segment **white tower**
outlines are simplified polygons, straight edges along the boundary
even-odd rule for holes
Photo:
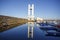
[[[30,3],[28,6],[28,21],[29,21],[33,20],[34,21],[34,4],[33,3],[31,7]],[[33,32],[34,22],[30,22],[28,22],[28,38],[33,38]]]
[[[28,20],[34,20],[34,4],[32,4],[32,7],[29,3],[28,8]]]

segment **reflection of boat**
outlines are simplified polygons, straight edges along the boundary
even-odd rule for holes
[[[57,24],[53,23],[49,23],[50,26],[55,26]]]
[[[57,30],[57,28],[53,27],[41,27],[39,28],[45,31],[50,30]]]
[[[47,23],[37,23],[41,26],[47,26],[49,24]]]
[[[56,31],[54,30],[50,30],[46,32],[48,35],[56,35]]]
[[[55,26],[57,24],[53,23],[49,23],[47,22],[45,23],[41,22],[43,23],[36,23],[39,24],[41,26],[46,26],[50,25],[51,26]]]
[[[60,24],[57,24],[56,27],[59,28],[60,28]]]
[[[50,30],[46,32],[46,35],[53,36],[53,35],[58,36],[60,36],[60,32],[58,32],[54,30]]]
[[[57,28],[56,28],[54,23],[50,23],[46,22],[47,23],[39,23],[40,27],[41,25],[40,29],[47,31],[48,30],[57,30]]]
[[[57,31],[60,32],[60,28],[57,28]]]

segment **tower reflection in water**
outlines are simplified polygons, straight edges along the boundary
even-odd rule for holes
[[[34,26],[34,22],[28,22],[28,38],[33,38],[33,32]]]

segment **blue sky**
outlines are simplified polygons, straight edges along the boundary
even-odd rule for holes
[[[17,17],[22,18],[26,17],[27,19],[28,11],[28,4],[34,4],[34,5],[35,9],[34,7],[35,11],[34,9],[35,13],[34,11],[35,17],[35,18],[38,17],[46,19],[60,19],[60,0],[0,0],[0,15],[3,15]]]

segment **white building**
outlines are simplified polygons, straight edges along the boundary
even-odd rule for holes
[[[43,22],[43,19],[38,17],[37,16],[36,20],[38,23]]]

